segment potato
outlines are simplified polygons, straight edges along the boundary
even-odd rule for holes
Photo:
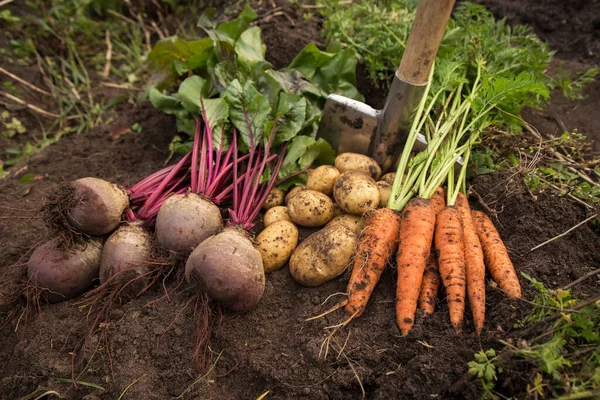
[[[340,173],[336,168],[330,165],[323,165],[316,168],[309,176],[307,182],[307,189],[318,191],[327,195],[331,196],[333,192],[333,187],[336,179],[339,177]]]
[[[302,285],[312,287],[320,285],[329,281],[340,275],[349,265],[355,252],[356,240],[356,235],[350,230],[344,226],[340,225],[335,225],[323,229],[313,234],[301,243],[292,254],[289,264],[291,276]]]
[[[379,190],[380,197],[380,201],[379,206],[382,207],[387,207],[388,201],[391,194],[392,186],[393,185],[386,181],[381,181],[375,182]]]
[[[386,174],[381,177],[380,181],[384,181],[390,184],[390,185],[394,185],[393,184],[396,174],[395,172],[391,172]]]
[[[340,225],[344,226],[353,232],[358,237],[362,231],[364,227],[364,222],[362,217],[354,215],[348,214],[343,214],[333,218],[328,224],[327,222],[326,228],[332,226],[336,225]]]
[[[334,212],[333,202],[329,197],[322,193],[308,189],[299,192],[291,198],[288,205],[288,209],[291,220],[298,225],[305,227],[319,227],[324,225],[333,218]]]
[[[343,211],[350,214],[361,215],[370,210],[375,209],[379,206],[380,200],[379,190],[375,181],[368,175],[359,171],[346,171],[340,175],[334,186],[334,196],[336,201],[340,206]]]
[[[286,205],[290,202],[288,201],[299,192],[303,190],[305,190],[308,188],[305,186],[296,186],[290,190],[289,191],[285,197],[285,203]]]
[[[291,221],[288,210],[287,206],[278,206],[268,209],[264,215],[263,222],[265,228],[278,221]]]
[[[256,247],[260,252],[263,262],[264,272],[272,272],[278,270],[286,264],[297,245],[299,235],[298,230],[292,222],[288,221],[277,221],[265,228],[256,238]]]
[[[269,193],[265,202],[262,207],[263,210],[267,210],[274,207],[283,205],[284,203],[284,199],[285,193],[281,190],[277,188],[273,188]]]
[[[375,181],[379,180],[382,172],[380,166],[372,159],[364,155],[355,153],[342,153],[337,156],[334,162],[334,166],[338,169],[340,173],[353,170],[354,171],[361,171],[371,176]]]

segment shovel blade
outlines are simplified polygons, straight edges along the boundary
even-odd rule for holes
[[[371,142],[375,136],[377,128],[377,122],[379,111],[374,109],[366,104],[340,95],[332,94],[328,96],[318,130],[317,136],[326,140],[338,154],[346,152],[353,152],[368,155]]]

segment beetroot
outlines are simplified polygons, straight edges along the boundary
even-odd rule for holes
[[[100,283],[103,284],[113,277],[113,283],[120,284],[128,283],[141,275],[146,275],[149,271],[148,267],[152,251],[152,238],[148,231],[140,226],[133,224],[127,224],[122,226],[109,237],[104,246],[102,252],[102,257],[100,265]],[[139,284],[144,284],[142,279]]]
[[[205,240],[192,252],[186,264],[185,274],[188,282],[193,281],[199,283],[205,287],[210,297],[235,311],[246,311],[256,306],[264,293],[265,279],[264,270],[261,255],[249,238],[246,232],[237,228],[227,228],[220,233]]]
[[[48,202],[44,208],[46,223],[57,233],[65,233],[73,228],[77,231],[94,236],[100,236],[111,232],[119,225],[123,213],[129,204],[129,198],[124,189],[117,185],[98,178],[88,177],[79,179],[61,187],[54,193],[49,196]]]
[[[55,303],[72,298],[83,292],[93,284],[94,280],[98,279],[100,262],[102,251],[102,242],[97,239],[91,239],[81,243],[68,245],[59,238],[54,238],[38,247],[32,254],[27,264],[28,279],[36,288],[40,290],[48,302]]]
[[[224,228],[220,211],[213,203],[194,193],[186,193],[188,194],[173,195],[166,200],[159,211],[156,220],[156,232],[158,244],[165,249],[178,252],[190,252],[199,244],[209,237],[218,233]]]

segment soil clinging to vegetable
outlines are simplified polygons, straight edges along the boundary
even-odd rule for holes
[[[19,217],[0,222],[0,359],[4,360],[0,375],[0,398],[10,399],[28,395],[40,388],[57,390],[65,399],[115,399],[132,383],[125,398],[165,399],[175,397],[219,399],[256,398],[269,390],[266,398],[319,399],[361,398],[359,379],[369,399],[467,398],[477,394],[477,384],[466,376],[468,362],[478,350],[503,347],[497,340],[519,336],[512,325],[526,314],[530,306],[521,300],[510,300],[488,284],[486,325],[481,338],[474,335],[471,315],[468,311],[462,336],[456,334],[449,323],[447,304],[440,302],[435,313],[427,319],[418,313],[416,325],[407,337],[401,337],[394,319],[395,271],[387,269],[364,314],[335,336],[326,359],[318,358],[328,326],[341,322],[344,316],[338,312],[308,323],[305,319],[322,312],[336,301],[335,297],[322,304],[332,294],[346,290],[347,275],[317,288],[300,287],[291,277],[287,267],[267,275],[265,294],[257,309],[243,314],[225,312],[212,333],[210,347],[214,367],[210,377],[199,379],[193,362],[195,323],[193,292],[165,297],[161,288],[156,288],[140,298],[113,308],[108,324],[109,350],[100,335],[90,337],[84,349],[75,352],[73,374],[71,351],[77,347],[84,330],[85,311],[75,307],[72,301],[43,307],[41,314],[18,320],[24,302],[5,308],[18,286],[14,281],[25,276],[23,263],[34,246],[47,238],[48,232],[35,213],[51,189],[63,182],[90,175],[129,186],[162,166],[168,154],[168,145],[175,132],[175,122],[146,103],[136,108],[124,104],[119,106],[120,118],[112,126],[95,129],[85,135],[68,137],[34,156],[23,171],[0,182],[0,206],[22,210],[1,209],[2,215]],[[553,288],[561,287],[600,267],[600,237],[586,225],[532,253],[530,248],[574,226],[588,216],[585,208],[576,202],[546,193],[536,193],[537,201],[521,185],[518,177],[498,173],[478,178],[471,201],[473,208],[496,210],[498,219],[493,219],[508,248],[516,268]],[[296,20],[293,28],[285,18],[273,18],[263,24],[268,59],[281,68],[310,40],[320,41],[317,23],[304,21],[299,11],[286,6],[286,11]],[[527,398],[525,383],[519,371],[504,370],[500,391]],[[361,75],[359,85],[373,105],[385,97]],[[113,140],[109,132],[117,126],[129,127],[137,121],[142,125],[142,133],[129,133]],[[577,294],[598,292],[599,280],[589,279],[573,289]],[[588,126],[598,133],[598,122],[592,120],[594,114],[579,114],[572,124]],[[582,108],[599,102],[600,92],[591,88]],[[536,292],[521,278],[525,298],[531,300]],[[64,378],[101,386],[104,391],[80,383],[76,388]],[[19,178],[30,172],[35,179],[20,184]],[[570,110],[574,104],[564,104],[556,112]],[[313,230],[301,229],[300,241]],[[166,282],[169,289],[176,285],[175,280]],[[17,312],[5,325],[5,317]]]

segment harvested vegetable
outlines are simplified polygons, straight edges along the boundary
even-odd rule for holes
[[[357,215],[362,215],[368,211],[378,208],[380,201],[379,189],[374,179],[369,175],[363,172],[355,170],[349,170],[341,174],[335,182],[334,191],[334,198],[344,212]]]
[[[298,230],[294,224],[288,221],[277,221],[267,227],[259,233],[255,240],[257,247],[261,254],[265,273],[272,272],[281,269],[287,263],[296,247],[297,247],[299,234]]]
[[[381,168],[376,161],[365,155],[354,153],[342,153],[337,156],[334,163],[335,168],[341,173],[348,171],[360,171],[370,176],[373,180],[377,181],[381,176]]]
[[[291,199],[293,197],[298,193],[301,191],[308,189],[306,186],[296,186],[290,190],[285,197],[285,204],[287,205]]]
[[[285,203],[284,202],[285,193],[281,190],[277,188],[273,188],[269,194],[263,206],[263,210],[268,210],[274,207],[281,206]]]
[[[314,233],[304,240],[293,252],[289,264],[290,272],[293,278],[299,283],[304,286],[313,287],[321,285],[339,276],[348,266],[355,252],[356,240],[356,235],[350,230],[344,226],[340,225],[333,226],[324,228]]]
[[[386,207],[388,203],[391,192],[392,186],[392,184],[382,180],[383,181],[377,181],[376,184],[378,188],[379,192],[380,201],[379,202],[379,207]]]
[[[265,228],[276,222],[281,221],[291,221],[288,208],[284,206],[277,206],[272,208],[271,208],[265,212],[263,219],[263,223]]]
[[[307,189],[299,192],[289,200],[288,207],[290,217],[293,222],[304,227],[318,227],[323,226],[333,218],[334,214],[333,203],[331,199],[323,193]]]
[[[140,277],[148,274],[150,270],[149,265],[153,249],[152,244],[152,238],[149,232],[138,224],[126,224],[117,229],[107,240],[103,247],[99,272],[100,284],[103,284],[112,278],[111,285],[116,286],[122,286],[126,285]],[[145,286],[146,282],[142,278],[136,285],[130,286],[130,293],[134,294]]]
[[[456,208],[460,213],[463,226],[465,250],[465,261],[467,289],[471,311],[473,316],[476,334],[479,335],[483,329],[485,318],[485,268],[483,250],[478,236],[474,226],[471,211],[466,196],[459,192],[456,201]]]
[[[334,184],[340,173],[335,167],[328,165],[324,165],[316,168],[309,176],[307,182],[307,188],[311,190],[317,191],[323,193],[328,196],[331,196],[333,193]]]
[[[426,316],[434,313],[436,300],[441,283],[441,281],[437,259],[433,248],[428,258],[425,271],[423,277],[419,295],[418,307],[424,311]]]
[[[346,227],[359,236],[364,228],[365,223],[362,217],[356,215],[346,214],[342,214],[335,217],[329,222],[327,223],[326,227],[337,225],[341,225]]]
[[[472,214],[474,226],[482,246],[485,258],[485,263],[493,278],[500,288],[509,298],[521,298],[521,287],[513,265],[511,261],[505,246],[498,232],[487,215],[479,211],[473,211]]]
[[[64,242],[61,238],[54,238],[39,246],[32,254],[27,264],[27,273],[28,279],[40,293],[48,302],[54,303],[70,299],[82,293],[91,286],[98,279],[102,249],[102,242],[97,239],[90,239],[73,244]]]
[[[369,299],[389,260],[397,248],[400,237],[400,214],[388,208],[382,208],[368,212],[365,218],[365,227],[360,235],[351,275],[347,288],[348,296],[348,302],[345,307],[346,311],[355,318],[360,316],[364,311]]]
[[[111,232],[117,227],[121,220],[122,214],[129,204],[129,199],[125,190],[117,185],[98,178],[88,177],[79,179],[59,188],[56,192],[52,194],[43,210],[46,216],[46,220],[51,229],[59,233],[65,233],[71,227],[80,232],[94,236],[100,236]]]

